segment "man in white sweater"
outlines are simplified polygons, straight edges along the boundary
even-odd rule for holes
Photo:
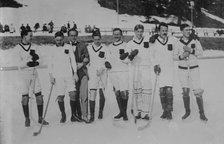
[[[55,33],[55,41],[56,45],[53,47],[52,51],[52,55],[51,57],[49,66],[50,76],[51,83],[55,84],[55,88],[54,89],[56,92],[59,108],[61,112],[61,117],[62,115],[60,122],[63,123],[66,121],[66,112],[65,114],[64,100],[66,87],[69,93],[70,101],[75,101],[77,100],[76,95],[76,91],[75,82],[78,81],[77,71],[77,67],[75,57],[73,53],[72,47],[69,45],[64,43],[64,34],[59,31]],[[72,120],[73,114],[76,112],[72,112],[71,117]],[[74,74],[73,76],[72,70],[73,68]],[[74,105],[71,105],[71,110],[73,110],[72,106]]]
[[[125,63],[122,59],[121,55],[125,53],[126,49],[126,41],[125,43],[122,39],[122,30],[119,28],[114,28],[113,31],[114,42],[111,44],[109,45],[110,63],[111,61],[112,68],[110,71],[109,76],[113,86],[116,97],[116,98],[118,105],[120,111],[119,114],[114,117],[115,120],[117,120],[121,118],[125,121],[129,120],[128,119],[127,112],[127,107],[129,94],[128,89],[129,91],[128,74],[128,63]]]
[[[39,53],[37,49],[31,43],[32,35],[32,31],[30,30],[25,29],[21,31],[21,36],[22,40],[21,41],[14,49],[18,59],[16,59],[18,63],[18,67],[22,69],[19,71],[21,83],[20,84],[20,90],[22,97],[22,105],[25,118],[25,127],[29,127],[30,125],[29,110],[29,93],[30,89],[34,92],[36,100],[38,112],[38,117],[39,117],[38,121],[41,125],[42,121],[44,125],[48,125],[48,121],[47,123],[42,117],[43,113],[43,104],[44,102],[39,79],[38,74],[36,67],[39,66]]]
[[[173,94],[174,74],[174,67],[173,52],[173,48],[177,40],[177,39],[172,36],[168,36],[168,25],[164,23],[161,23],[158,27],[158,34],[154,35],[150,38],[150,42],[153,43],[149,46],[152,46],[152,54],[154,58],[153,62],[154,66],[154,69],[155,73],[159,75],[158,79],[159,81],[159,91],[160,99],[163,111],[163,113],[161,116],[162,119],[166,119],[170,120],[172,119],[173,103]]]
[[[208,120],[205,115],[204,113],[203,100],[202,96],[204,91],[201,87],[200,80],[200,71],[199,67],[198,56],[202,56],[203,52],[203,51],[202,47],[198,38],[195,34],[191,34],[191,29],[189,25],[187,24],[182,24],[180,27],[181,32],[182,30],[183,35],[179,40],[175,46],[174,49],[174,60],[177,60],[179,64],[178,65],[179,78],[183,92],[183,98],[185,110],[186,111],[182,119],[186,119],[190,114],[190,98],[189,94],[190,92],[190,88],[192,88],[193,92],[196,97],[196,100],[198,105],[200,117],[201,120],[206,121]]]

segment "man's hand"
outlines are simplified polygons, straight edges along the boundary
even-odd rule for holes
[[[50,80],[51,84],[55,85],[53,84],[55,84],[55,79],[51,74],[50,76]]]
[[[89,61],[89,59],[85,57],[83,60],[83,63],[88,63]]]
[[[185,52],[187,52],[191,53],[192,51],[192,49],[190,47],[186,46],[183,47],[183,48]]]
[[[156,74],[158,74],[159,75],[161,71],[161,69],[159,65],[155,65],[154,68],[155,75]]]
[[[74,73],[73,78],[75,82],[78,82],[79,79],[77,73]]]
[[[79,69],[83,67],[84,63],[77,63],[77,69]]]
[[[190,53],[185,51],[181,56],[182,59],[188,58],[190,54]]]

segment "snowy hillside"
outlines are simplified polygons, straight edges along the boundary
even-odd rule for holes
[[[95,25],[101,27],[111,27],[117,25],[117,18],[116,11],[100,7],[96,0],[65,0],[61,1],[55,0],[40,0],[36,1],[32,0],[17,0],[21,3],[28,6],[21,8],[17,9],[11,8],[0,8],[1,13],[0,14],[1,22],[10,24],[13,23],[17,27],[21,25],[21,24],[25,24],[29,23],[32,27],[37,21],[41,24],[48,23],[51,19],[57,26],[61,26],[66,24],[69,20],[71,24],[74,20],[80,28],[86,25]],[[124,16],[120,16],[119,23],[120,24],[135,23],[139,23],[141,17],[122,15]]]

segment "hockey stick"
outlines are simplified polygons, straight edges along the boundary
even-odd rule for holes
[[[155,95],[157,84],[158,78],[158,74],[156,74],[154,86],[153,92],[151,105],[150,110],[149,118],[150,118],[146,125],[139,127],[138,126],[138,130],[143,130],[150,126],[152,119],[153,107],[154,103]]]
[[[53,84],[51,84],[50,92],[48,98],[48,99],[45,110],[43,118],[39,131],[33,133],[33,136],[36,136],[41,133],[41,132],[43,125],[46,115],[49,103],[51,95],[53,88]]]
[[[6,67],[8,66],[2,66],[4,67],[0,66],[0,71],[11,71],[22,70],[27,68],[31,68],[32,67],[25,66],[21,67],[17,66],[10,66]],[[36,68],[46,68],[49,66],[45,65],[41,65],[39,66],[34,67]]]
[[[137,98],[136,94],[139,94],[139,91],[136,91],[135,85],[139,84],[137,82],[139,81],[136,81],[136,75],[139,73],[137,73],[139,70],[139,66],[134,65],[136,66],[134,66],[133,74],[133,78],[132,93],[132,102],[131,109],[131,113],[134,119],[134,123],[136,124],[137,122],[136,115],[135,117],[135,112],[138,111],[138,105]]]

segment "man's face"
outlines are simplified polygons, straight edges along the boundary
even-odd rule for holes
[[[55,42],[57,46],[63,46],[64,42],[64,37],[57,36],[55,39]]]
[[[28,43],[32,42],[31,41],[33,36],[32,32],[27,32],[29,33],[25,36],[24,37],[25,41]]]
[[[93,40],[95,45],[98,46],[101,44],[101,37],[99,36],[93,36]]]
[[[78,35],[76,31],[70,31],[69,34],[69,40],[72,42],[76,42],[77,40]]]
[[[159,36],[164,39],[167,37],[168,32],[168,28],[165,26],[161,26],[159,32]]]
[[[185,38],[189,38],[191,32],[191,28],[189,27],[185,27],[182,31],[183,35]]]
[[[144,30],[142,29],[137,29],[139,30],[135,30],[135,36],[139,39],[140,39],[144,36],[143,35]]]
[[[115,42],[117,42],[121,40],[122,36],[120,31],[119,30],[115,30],[114,32],[113,30],[113,35]]]

